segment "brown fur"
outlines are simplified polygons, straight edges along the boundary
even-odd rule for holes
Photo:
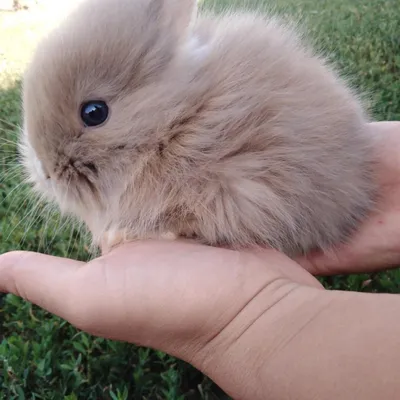
[[[291,255],[317,248],[324,248],[345,240],[365,217],[373,205],[371,138],[365,131],[366,116],[356,96],[338,76],[298,38],[296,31],[273,18],[247,14],[217,17],[202,15],[193,20],[195,0],[87,0],[39,45],[24,79],[24,133],[21,144],[25,165],[38,190],[57,202],[64,211],[74,214],[86,222],[97,244],[107,235],[127,239],[152,237],[169,232],[179,235],[193,235],[203,243],[236,247],[252,245],[271,246]],[[79,117],[80,104],[91,99],[104,99],[112,111],[105,125],[85,129]]]

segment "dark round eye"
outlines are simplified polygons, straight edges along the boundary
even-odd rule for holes
[[[95,101],[90,101],[83,104],[81,108],[81,118],[86,127],[91,127],[100,125],[108,119],[109,109],[107,105],[104,101],[97,100]]]

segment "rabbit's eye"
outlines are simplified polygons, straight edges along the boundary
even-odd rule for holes
[[[81,118],[86,127],[90,127],[97,126],[102,124],[108,119],[109,109],[106,103],[103,101],[97,100],[99,101],[90,101],[83,104],[81,108]]]

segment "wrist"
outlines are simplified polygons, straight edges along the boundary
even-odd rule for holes
[[[399,349],[400,323],[397,317],[400,311],[400,300],[398,296],[320,290],[300,286],[296,288],[281,290],[282,297],[274,305],[260,296],[257,300],[265,309],[256,320],[248,319],[247,311],[241,314],[212,341],[206,345],[194,364],[234,398],[243,400],[280,399],[291,399],[306,400],[313,398],[329,400],[337,399],[350,400],[357,398],[372,400],[379,398],[397,398],[400,387],[398,372],[400,365]]]
[[[331,301],[325,291],[300,285],[283,279],[277,279],[270,283],[248,303],[244,307],[218,334],[204,344],[191,361],[193,365],[204,373],[234,398],[245,400],[255,400],[269,398],[269,382],[274,378],[270,373],[271,369],[266,366],[274,363],[279,356],[280,351],[299,332]]]

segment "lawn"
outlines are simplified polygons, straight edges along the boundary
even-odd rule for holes
[[[195,369],[162,353],[121,343],[95,338],[78,331],[65,322],[10,294],[0,299],[0,399],[98,400],[103,399],[228,399],[222,391]],[[370,100],[374,117],[378,120],[400,120],[400,2],[395,0],[247,0],[204,0],[204,7],[222,8],[227,5],[256,7],[266,11],[272,7],[278,12],[295,17],[304,23],[318,47],[328,55],[354,84],[365,92]],[[21,116],[20,93],[20,75],[38,37],[50,22],[44,13],[24,12],[0,14],[0,253],[16,249],[33,250],[85,260],[89,257],[84,233],[70,226],[35,200],[21,181],[20,169],[17,164],[15,143]],[[323,280],[328,288],[362,291],[400,293],[400,270],[385,273],[344,277],[338,276]]]

